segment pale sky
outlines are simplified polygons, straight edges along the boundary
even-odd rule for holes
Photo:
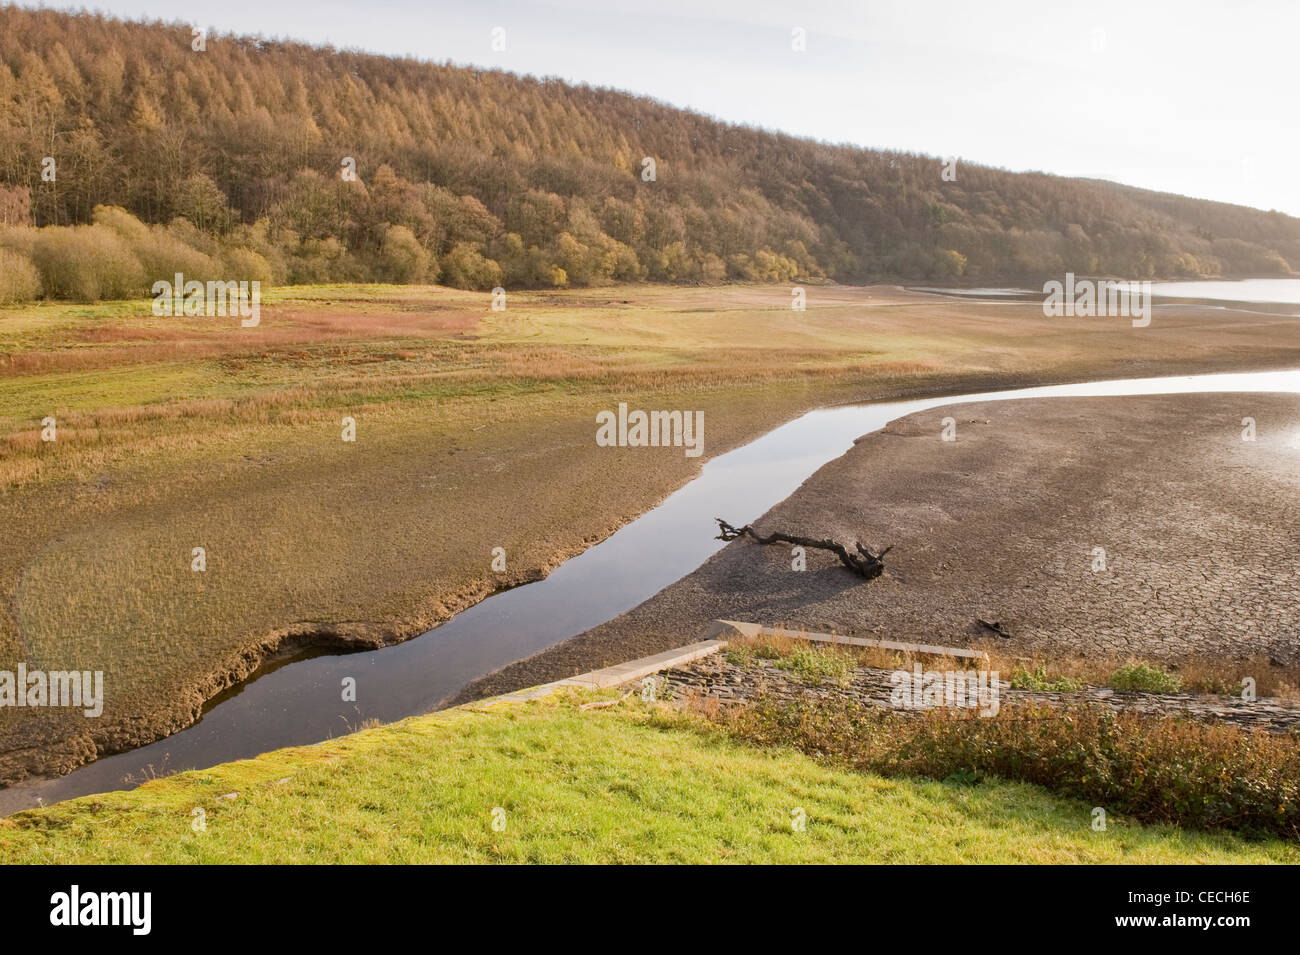
[[[727,120],[830,141],[948,156],[1010,169],[1104,178],[1153,189],[1300,214],[1300,187],[1293,165],[1300,153],[1296,41],[1300,40],[1300,3],[1295,0],[923,0],[550,0],[475,0],[96,0],[95,9],[133,19],[144,16],[231,31],[550,76],[643,94]],[[792,50],[793,29],[806,30],[807,52]],[[492,30],[505,28],[505,51],[492,50]]]

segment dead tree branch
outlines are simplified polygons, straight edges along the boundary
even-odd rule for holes
[[[977,624],[983,628],[1005,639],[1010,639],[1012,635],[1002,623],[995,621],[991,622],[980,618],[976,618]]]
[[[855,542],[853,551],[837,541],[826,539],[821,540],[776,532],[765,536],[757,533],[750,524],[737,528],[720,518],[715,518],[721,530],[716,539],[731,541],[746,535],[761,544],[785,543],[829,551],[837,555],[844,565],[869,581],[881,575],[884,569],[883,557],[893,546],[876,553],[865,547],[859,542]]]

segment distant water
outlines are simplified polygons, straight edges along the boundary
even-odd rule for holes
[[[1152,284],[1152,297],[1263,304],[1300,305],[1300,279],[1248,279],[1235,281],[1205,280],[1174,282],[1156,282]],[[1019,298],[1034,298],[1042,295],[1042,288],[1018,288],[995,287],[975,288],[909,287],[913,291],[984,300],[1009,300]]]
[[[1300,305],[1300,279],[1248,279],[1236,281],[1219,281],[1215,280],[1153,283],[1152,292],[1155,297],[1191,298],[1238,302],[1269,303]]]
[[[1038,290],[1000,287],[958,288],[928,287],[909,287],[910,291],[978,298],[991,298],[995,299],[1016,298],[1040,294]]]

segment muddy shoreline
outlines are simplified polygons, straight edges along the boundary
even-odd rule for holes
[[[1178,661],[1205,655],[1294,666],[1300,662],[1300,636],[1293,610],[1300,601],[1300,560],[1295,547],[1299,521],[1300,397],[1280,394],[1189,394],[1169,396],[1028,399],[933,408],[905,418],[864,439],[756,523],[760,531],[855,540],[876,548],[892,545],[884,578],[862,584],[831,555],[809,550],[806,572],[793,571],[790,548],[734,541],[692,574],[613,621],[478,681],[456,698],[463,702],[665,650],[701,637],[710,620],[721,618],[903,640],[970,646],[991,637],[977,620],[1000,621],[1012,636],[999,644],[1008,654]],[[1241,441],[1242,417],[1258,421],[1257,441]],[[942,420],[956,419],[957,442],[941,441]],[[1095,547],[1105,548],[1105,569],[1093,571]]]
[[[297,623],[274,632],[239,650],[222,668],[193,679],[182,699],[151,714],[120,719],[51,741],[44,739],[0,754],[0,787],[30,779],[63,775],[94,760],[156,742],[198,722],[205,708],[284,656],[315,652],[355,652],[398,644],[428,631],[427,617],[414,624],[360,622],[326,625]],[[874,402],[1113,378],[1264,370],[1294,367],[1294,356],[1280,356],[1274,361],[1262,361],[1258,356],[1204,355],[1185,359],[1100,362],[1086,373],[1068,375],[988,373],[928,376],[916,384],[856,391],[842,383],[823,389],[824,401],[811,396],[794,414],[824,405]],[[579,672],[640,655],[640,650],[629,646],[587,644],[585,634],[471,684],[454,699],[459,702]],[[645,501],[637,511],[612,516],[603,533],[556,550],[547,564],[515,571],[507,581],[485,579],[436,598],[436,618],[440,623],[493,594],[542,578],[561,563],[607,536],[655,505],[659,500]],[[787,414],[777,421],[758,415],[750,429],[725,445],[715,444],[696,463],[696,472],[706,461],[758,436],[793,415]],[[680,644],[675,633],[657,650]]]

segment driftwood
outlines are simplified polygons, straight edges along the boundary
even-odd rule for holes
[[[995,621],[991,622],[980,618],[976,618],[977,624],[1000,637],[1007,639],[1011,638],[1011,634],[1002,623]]]
[[[869,581],[881,575],[884,569],[883,557],[891,549],[892,545],[877,553],[865,547],[859,542],[855,542],[853,552],[837,541],[827,539],[821,540],[776,532],[767,536],[757,533],[750,524],[737,528],[720,518],[715,518],[721,530],[716,539],[731,541],[747,535],[761,544],[785,543],[829,551],[836,554],[844,565]]]

